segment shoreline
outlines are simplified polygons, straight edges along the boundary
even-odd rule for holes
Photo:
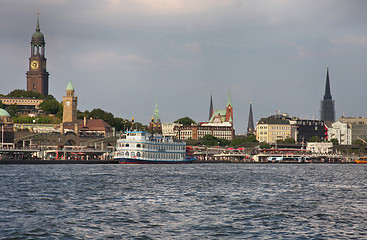
[[[118,164],[118,161],[116,160],[52,160],[32,159],[21,159],[17,160],[9,159],[3,159],[5,160],[0,160],[0,165],[3,164]]]

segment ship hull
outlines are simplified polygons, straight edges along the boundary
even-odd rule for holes
[[[181,164],[192,163],[193,161],[193,159],[188,159],[176,161],[174,160],[149,160],[134,158],[135,159],[129,158],[119,158],[117,159],[120,164]]]

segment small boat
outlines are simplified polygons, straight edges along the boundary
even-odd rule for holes
[[[367,164],[367,157],[362,157],[358,159],[355,159],[356,163],[359,164]]]
[[[174,141],[173,139],[159,136],[155,136],[143,131],[126,131],[126,138],[117,140],[114,155],[114,159],[123,164],[142,164],[146,163],[151,164],[161,163],[165,164],[182,163],[190,163],[196,159],[194,156],[192,147],[186,146],[185,142]]]

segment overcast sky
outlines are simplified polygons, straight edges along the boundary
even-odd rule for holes
[[[73,82],[78,98],[78,108],[83,111],[101,108],[112,113],[117,117],[129,118],[135,117],[136,121],[147,124],[152,116],[157,101],[162,122],[172,122],[181,117],[188,116],[198,122],[208,121],[210,94],[213,94],[214,110],[225,109],[229,90],[232,97],[236,134],[242,134],[247,130],[249,102],[253,101],[254,121],[280,110],[292,116],[320,119],[320,101],[323,97],[326,77],[326,67],[329,66],[331,91],[336,107],[336,116],[366,116],[367,84],[367,1],[359,0],[151,0],[0,0],[0,11],[1,93],[6,94],[15,89],[26,89],[26,73],[28,69],[31,35],[35,32],[38,7],[40,12],[40,28],[45,37],[46,45],[47,70],[49,74],[49,92],[61,102],[69,80]]]

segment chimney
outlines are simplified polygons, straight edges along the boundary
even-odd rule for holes
[[[86,126],[87,125],[87,121],[85,116],[84,118],[84,122],[83,126]]]

